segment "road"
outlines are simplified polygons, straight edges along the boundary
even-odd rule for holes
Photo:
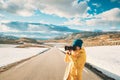
[[[46,52],[39,55],[29,60],[19,64],[4,72],[0,73],[0,80],[63,80],[64,72],[65,72],[66,64],[64,61],[64,56],[65,56],[61,51],[56,48],[52,48]],[[83,80],[102,80],[99,77],[86,68],[84,68],[83,75]]]

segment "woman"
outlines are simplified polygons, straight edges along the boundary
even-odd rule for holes
[[[66,67],[65,77],[64,75],[64,80],[82,80],[82,73],[86,60],[86,56],[84,48],[82,47],[83,41],[80,39],[76,39],[73,43],[73,45],[72,45],[74,48],[74,50],[70,50],[66,51],[65,62],[68,62],[69,64],[67,68]]]

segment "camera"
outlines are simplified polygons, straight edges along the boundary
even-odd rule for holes
[[[76,48],[72,46],[65,46],[65,51],[67,50],[71,51],[69,50],[75,50]]]

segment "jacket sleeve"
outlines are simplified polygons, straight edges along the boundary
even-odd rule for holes
[[[66,62],[70,62],[69,56],[70,55],[66,54],[64,60]]]

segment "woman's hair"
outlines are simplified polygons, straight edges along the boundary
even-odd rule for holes
[[[75,39],[77,40],[74,40],[72,45],[73,47],[77,47],[77,46],[81,48],[83,43],[84,42],[80,39]]]

